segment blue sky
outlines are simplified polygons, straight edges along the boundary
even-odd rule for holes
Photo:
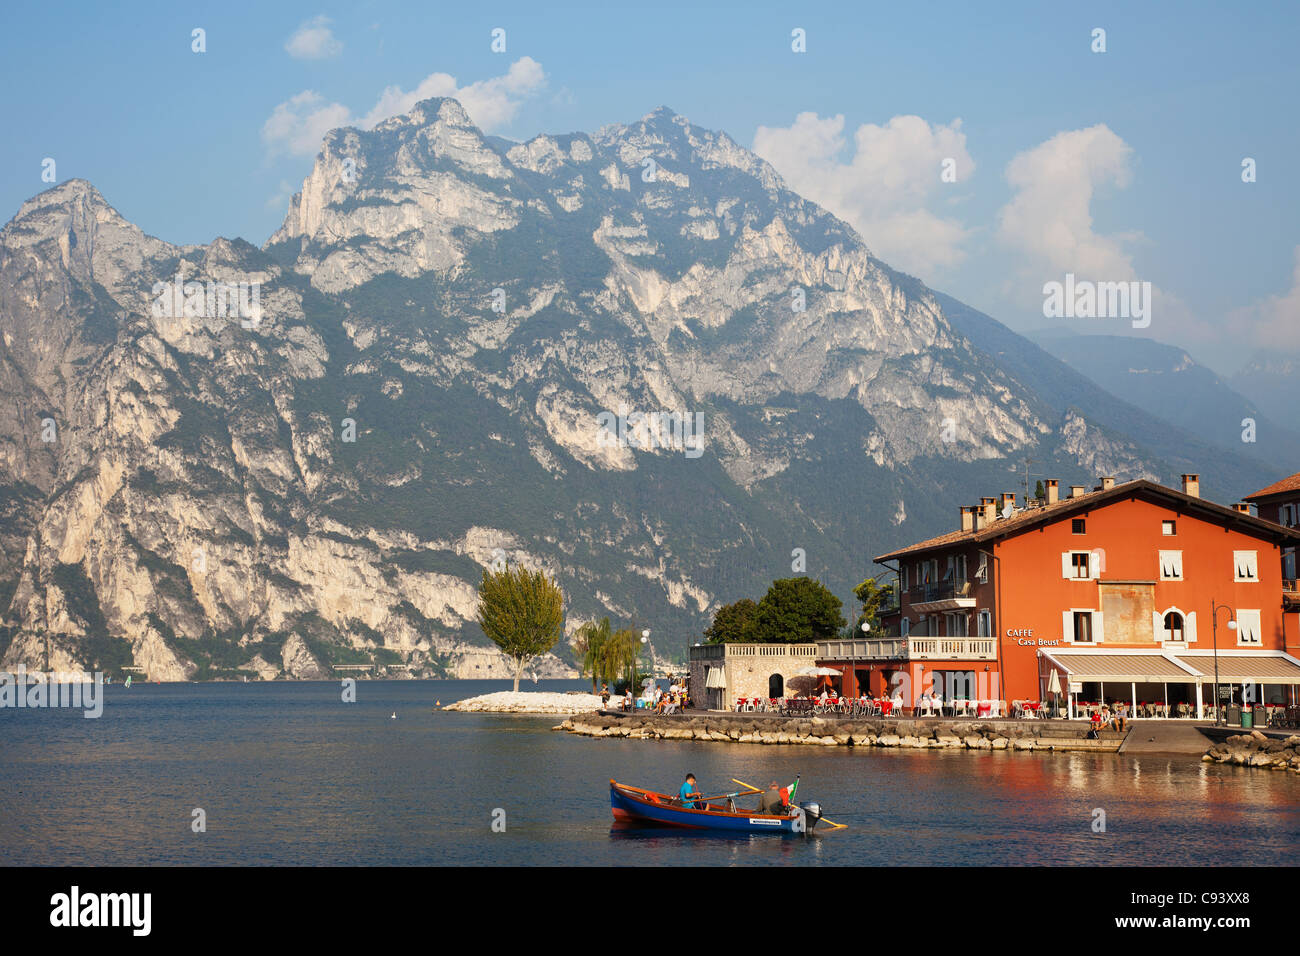
[[[87,178],[129,219],[161,239],[188,243],[238,235],[260,245],[281,222],[288,197],[310,169],[312,123],[331,116],[374,117],[386,88],[395,103],[440,72],[456,88],[471,87],[469,110],[489,131],[515,139],[631,121],[663,104],[766,155],[791,184],[856,225],[880,257],[1021,330],[1043,326],[1041,285],[1067,271],[1095,279],[1151,282],[1157,291],[1152,324],[1137,332],[1121,319],[1055,321],[1076,330],[1139,334],[1186,347],[1201,361],[1228,373],[1252,350],[1272,344],[1300,352],[1300,292],[1297,288],[1300,126],[1295,122],[1300,5],[1120,4],[645,4],[611,9],[600,3],[137,4],[120,13],[87,3],[31,3],[5,10],[0,39],[4,142],[0,155],[0,209],[5,220],[42,188],[41,162],[55,158],[58,179]],[[941,184],[937,166],[945,156],[956,156],[958,182]],[[1256,159],[1258,181],[1241,182],[1242,158]],[[807,52],[791,51],[791,29],[806,30]],[[206,31],[206,53],[191,52],[191,30]],[[491,51],[491,30],[506,29],[506,52]],[[1106,53],[1091,51],[1093,29],[1106,30]]]

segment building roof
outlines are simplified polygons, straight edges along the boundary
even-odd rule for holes
[[[876,557],[875,561],[880,562],[914,554],[944,549],[961,544],[979,544],[1022,533],[1080,512],[1086,512],[1122,499],[1138,497],[1171,505],[1181,512],[1224,523],[1244,532],[1280,543],[1300,543],[1300,531],[1296,531],[1216,503],[1143,479],[1115,485],[1111,488],[1089,492],[1051,504],[1016,511],[1010,517],[997,519],[991,524],[977,530],[967,531],[958,530],[913,544]]]
[[[1291,493],[1300,493],[1300,471],[1258,491],[1245,497],[1244,501],[1252,501],[1277,495]]]

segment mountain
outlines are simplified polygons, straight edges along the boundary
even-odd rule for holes
[[[1296,427],[1297,417],[1300,412],[1300,355],[1277,352],[1257,354],[1239,371],[1232,376],[1229,381],[1232,387],[1255,403],[1267,414],[1279,421]]]
[[[1200,473],[1203,495],[1218,501],[1237,501],[1244,494],[1289,473],[1291,462],[1285,449],[1279,454],[1262,454],[1257,458],[1228,444],[1221,445],[1212,440],[1213,430],[1195,415],[1146,402],[1140,393],[1127,402],[1101,386],[1086,373],[1102,360],[1089,365],[1087,350],[1062,348],[1059,358],[1040,345],[1016,333],[990,317],[940,292],[934,294],[954,328],[967,338],[971,344],[1044,402],[1047,408],[1063,415],[1083,414],[1095,429],[1114,435],[1140,436],[1140,446],[1167,469],[1165,481],[1170,482],[1183,472]],[[1265,433],[1288,441],[1282,432],[1265,423]],[[1116,375],[1123,390],[1132,393],[1135,388]],[[1240,424],[1233,438],[1240,444]],[[1166,411],[1170,418],[1161,417],[1156,408]],[[1132,340],[1121,337],[1118,342],[1126,345]]]
[[[661,108],[634,124],[515,143],[482,135],[455,100],[434,98],[372,129],[331,131],[282,225],[261,250],[239,239],[182,247],[143,234],[83,181],[68,181],[27,202],[0,232],[0,495],[5,511],[0,599],[8,609],[0,647],[5,665],[118,668],[133,664],[160,678],[329,677],[338,664],[399,664],[420,675],[502,676],[506,665],[472,622],[481,571],[502,560],[547,568],[568,595],[569,628],[601,614],[651,631],[657,654],[681,653],[721,603],[760,595],[772,578],[808,572],[844,597],[873,569],[868,556],[953,525],[957,505],[1018,486],[1022,459],[1069,484],[1104,474],[1169,480],[1181,470],[1202,470],[1208,494],[1262,483],[1260,465],[1223,454],[1189,463],[1206,445],[1151,442],[1164,424],[1116,400],[1006,329],[887,267],[849,226],[790,191],[769,165],[728,138]],[[540,675],[571,673],[564,646],[537,667]]]
[[[1085,335],[1056,332],[1033,336],[1039,345],[1115,396],[1233,453],[1258,458],[1284,469],[1300,461],[1300,435],[1273,421],[1256,403],[1242,395],[1210,369],[1197,363],[1185,350],[1146,339],[1104,335]],[[1282,421],[1294,422],[1294,413]],[[1254,439],[1243,442],[1243,435]]]

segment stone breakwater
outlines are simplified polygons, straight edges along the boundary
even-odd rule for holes
[[[1202,761],[1223,763],[1300,773],[1300,735],[1293,735],[1284,739],[1269,737],[1257,731],[1247,734],[1230,736],[1223,742],[1215,745],[1202,757]]]
[[[498,692],[465,699],[451,704],[442,709],[449,711],[507,713],[568,714],[601,706],[600,696],[581,693],[525,692]]]
[[[619,716],[592,713],[573,716],[552,729],[586,736],[642,739],[712,741],[772,745],[786,744],[828,746],[982,750],[1115,752],[1123,742],[1124,735],[1105,732],[1100,739],[1087,739],[1088,725],[1080,722],[871,719],[782,718],[716,714],[701,716]]]

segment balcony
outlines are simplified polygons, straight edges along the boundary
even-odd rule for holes
[[[818,646],[818,660],[835,661],[932,660],[954,660],[991,661],[997,658],[996,641],[992,638],[921,636],[910,634],[907,638],[898,637],[820,642]]]
[[[973,586],[970,581],[957,583],[949,582],[923,585],[911,588],[907,592],[909,605],[913,611],[924,613],[955,610],[975,607],[976,601],[973,595]]]
[[[1300,581],[1289,579],[1284,579],[1282,583],[1282,595],[1283,607],[1293,609],[1300,608]]]

